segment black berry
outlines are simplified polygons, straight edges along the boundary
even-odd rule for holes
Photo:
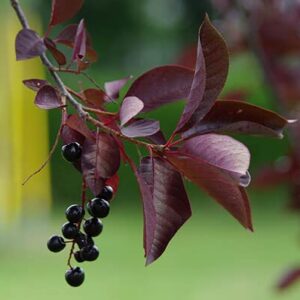
[[[87,207],[90,214],[95,217],[102,218],[106,217],[109,213],[110,209],[110,205],[109,202],[103,199],[99,198],[95,198],[88,202],[88,203]]]
[[[52,252],[59,252],[64,249],[66,245],[64,239],[62,237],[58,236],[52,236],[48,241],[47,245],[48,249]]]
[[[87,245],[89,246],[93,246],[95,244],[93,238],[91,236],[87,236]]]
[[[81,257],[86,261],[93,261],[97,259],[99,255],[99,251],[97,247],[94,245],[95,246],[91,246],[85,247],[80,250],[81,254]]]
[[[87,235],[92,236],[90,237],[95,237],[99,235],[102,231],[103,229],[103,225],[101,221],[97,218],[91,218],[87,220],[86,220],[83,226],[83,228]]]
[[[99,198],[100,198],[104,199],[108,201],[112,199],[114,191],[112,187],[110,186],[105,186],[102,191],[100,195],[99,194]]]
[[[81,221],[84,215],[84,209],[79,205],[75,205],[75,204],[68,207],[65,213],[68,220],[73,223],[77,223]]]
[[[75,240],[76,243],[80,249],[90,244],[88,242],[88,237],[84,234],[85,233],[79,232],[77,236],[76,236],[74,240]]]
[[[78,228],[75,223],[66,222],[62,227],[62,233],[65,238],[70,239],[75,239],[77,236],[79,232]]]
[[[67,161],[72,162],[76,161],[77,160],[81,157],[82,149],[80,144],[76,142],[75,142],[62,146],[62,152],[63,156]]]
[[[77,287],[81,285],[83,283],[85,276],[83,269],[79,268],[80,267],[77,267],[70,269],[66,271],[65,276],[65,278],[67,282],[70,286]]]
[[[78,263],[84,262],[84,260],[81,254],[81,251],[77,251],[74,253],[74,257],[77,262],[80,262]]]

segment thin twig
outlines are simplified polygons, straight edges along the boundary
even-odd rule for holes
[[[24,185],[33,177],[39,173],[44,169],[51,159],[55,151],[59,141],[63,125],[63,122],[62,122],[58,131],[53,145],[52,146],[47,158],[38,169],[31,174],[23,181],[22,185]]]

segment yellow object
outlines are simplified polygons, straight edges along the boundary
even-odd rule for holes
[[[0,21],[1,29],[0,66],[0,182],[0,225],[16,221],[23,213],[39,212],[48,209],[51,199],[50,174],[49,165],[40,173],[35,176],[24,186],[22,186],[23,180],[40,166],[43,161],[47,158],[49,149],[48,140],[48,129],[47,112],[40,110],[33,105],[34,93],[27,88],[22,84],[22,80],[32,78],[42,78],[45,76],[43,68],[38,58],[25,61],[16,62],[14,45],[16,34],[21,28],[16,17],[11,13],[2,13]]]

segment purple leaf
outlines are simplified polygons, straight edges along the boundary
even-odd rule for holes
[[[43,41],[38,35],[36,32],[30,29],[23,29],[17,34],[15,43],[16,55],[16,59],[19,60],[24,60],[39,56],[45,52],[46,50],[46,46],[45,46]]]
[[[167,65],[165,66],[157,67],[143,74],[134,81],[128,91],[125,97],[132,96],[136,96],[144,102],[144,112],[152,110],[161,106],[162,105],[186,98],[188,95],[192,83],[194,71],[184,67],[172,65]]]
[[[250,154],[248,149],[241,143],[228,136],[213,134],[207,134],[195,137],[186,141],[180,149],[181,152],[201,159],[202,161],[211,165],[227,171],[231,173],[232,177],[236,178],[237,182],[242,186],[248,186],[250,182],[250,177],[248,171],[250,160]]]
[[[90,88],[83,91],[84,100],[88,105],[93,107],[96,108],[101,108],[106,100],[107,96],[102,90],[93,88]]]
[[[44,85],[39,89],[35,98],[35,105],[43,109],[51,109],[58,108],[62,106],[62,101],[55,88],[49,85]]]
[[[119,93],[122,88],[132,77],[133,76],[129,76],[127,77],[122,79],[109,82],[106,82],[104,85],[105,91],[109,98],[114,99],[118,99],[119,97]]]
[[[44,38],[44,42],[47,48],[50,52],[54,58],[57,63],[61,66],[66,64],[67,63],[65,55],[59,50],[57,48],[55,42],[48,38]]]
[[[149,120],[142,119],[131,122],[127,127],[123,127],[120,129],[123,135],[134,138],[135,137],[142,137],[151,136],[159,131],[160,129],[159,121],[153,120]]]
[[[76,131],[68,126],[69,125],[64,125],[62,129],[61,136],[61,138],[63,142],[63,144],[67,144],[75,142],[77,142],[81,145],[83,145],[85,138],[80,132]]]
[[[146,139],[150,141],[152,143],[159,145],[163,145],[167,143],[167,141],[162,131],[160,129],[159,131],[152,135],[148,136],[147,137]]]
[[[34,91],[38,91],[39,89],[45,85],[49,85],[49,84],[46,80],[36,79],[26,79],[28,80],[23,80],[23,84],[30,89]]]
[[[77,28],[76,34],[74,42],[74,47],[72,57],[73,62],[75,60],[84,58],[86,54],[86,33],[84,20],[82,19],[79,24]]]
[[[204,94],[206,82],[206,70],[203,51],[201,43],[201,32],[203,29],[203,25],[199,28],[198,41],[197,54],[196,58],[195,71],[190,91],[188,97],[188,102],[187,102],[182,115],[176,129],[178,131],[180,131],[190,119],[193,114],[199,106]]]
[[[181,135],[185,138],[210,132],[225,132],[242,133],[260,135],[264,135],[274,137],[282,137],[282,131],[289,121],[275,113],[271,111],[258,107],[254,105],[239,101],[231,101],[228,100],[224,101],[217,101],[205,117],[197,122],[194,126]]]
[[[88,128],[86,124],[77,114],[72,114],[74,115],[69,115],[66,121],[66,125],[72,129],[78,132],[85,137],[90,140],[94,141],[95,139],[94,133]]]
[[[76,15],[76,14],[80,9],[84,1],[85,0],[52,0],[52,5],[50,23],[49,25],[52,26],[62,23],[70,19]]]
[[[142,195],[144,212],[144,244],[146,260],[147,265],[151,263],[162,255],[168,244],[177,231],[186,221],[191,215],[191,210],[188,198],[186,194],[181,175],[164,159],[156,157],[153,158],[147,157],[142,159],[138,172],[140,177],[139,182]]]
[[[199,32],[198,53],[195,76],[194,77],[192,87],[187,105],[176,131],[179,132],[187,127],[191,127],[194,123],[203,118],[211,108],[219,95],[223,88],[228,74],[229,58],[227,47],[225,41],[209,20],[208,16],[206,16],[202,24]],[[205,89],[203,94],[204,83],[205,85]]]
[[[203,189],[221,205],[247,229],[253,230],[251,218],[251,212],[247,195],[245,189],[237,185],[236,179],[232,177],[231,173],[209,164],[198,157],[196,157],[177,151],[169,151],[164,154],[170,163],[187,178]]]
[[[78,26],[77,24],[70,24],[62,30],[54,40],[55,43],[58,43],[63,44],[69,47],[73,47],[74,42]]]
[[[118,171],[120,164],[120,154],[118,146],[113,137],[107,134],[103,133],[98,133],[96,141],[89,140],[85,140],[81,159],[81,164],[84,176],[86,180],[89,187],[94,195],[98,195],[101,191],[104,182],[103,180],[111,177]]]
[[[284,276],[282,276],[277,284],[277,286],[279,290],[283,290],[289,287],[294,284],[298,281],[300,281],[300,269],[299,267],[288,271]]]
[[[122,105],[119,112],[120,122],[121,126],[123,126],[134,117],[143,109],[144,105],[142,101],[139,98],[132,96],[131,97],[127,97],[123,100]]]

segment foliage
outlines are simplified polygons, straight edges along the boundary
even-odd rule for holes
[[[82,5],[82,1],[53,0],[50,22],[45,37],[40,37],[28,27],[26,20],[17,1],[11,0],[24,27],[19,33],[16,40],[17,60],[39,56],[54,79],[54,85],[36,78],[24,81],[25,85],[37,91],[35,103],[38,107],[46,109],[59,109],[62,113],[62,124],[58,135],[64,143],[77,142],[82,145],[82,158],[74,163],[74,167],[82,174],[83,180],[96,197],[104,185],[110,183],[116,191],[118,182],[117,172],[121,161],[130,165],[136,177],[142,197],[144,216],[144,246],[147,265],[161,255],[176,232],[192,214],[190,206],[183,182],[183,178],[189,179],[209,194],[246,228],[253,231],[249,202],[245,188],[250,182],[249,168],[250,154],[246,147],[234,139],[222,134],[239,132],[250,134],[281,137],[283,128],[288,124],[287,120],[270,111],[239,101],[216,101],[226,81],[229,62],[227,47],[224,39],[206,16],[199,30],[196,62],[193,69],[179,66],[167,65],[155,68],[146,72],[132,82],[124,99],[119,99],[119,91],[130,78],[105,83],[103,88],[87,75],[86,70],[97,58],[83,20],[77,25],[67,25],[58,35],[51,38],[51,31],[54,26],[70,19]],[[166,140],[157,120],[150,120],[139,115],[180,99],[186,99],[185,108],[172,135]],[[59,75],[60,71],[88,77],[97,88],[76,91],[65,85]],[[124,142],[129,142],[148,150],[148,155],[142,158],[137,168],[135,163],[126,153]],[[111,102],[120,101],[119,111],[111,112],[107,110]],[[58,66],[52,65],[47,56],[49,52]],[[75,108],[76,113],[69,113],[69,104]],[[68,56],[62,46],[72,49]]]

